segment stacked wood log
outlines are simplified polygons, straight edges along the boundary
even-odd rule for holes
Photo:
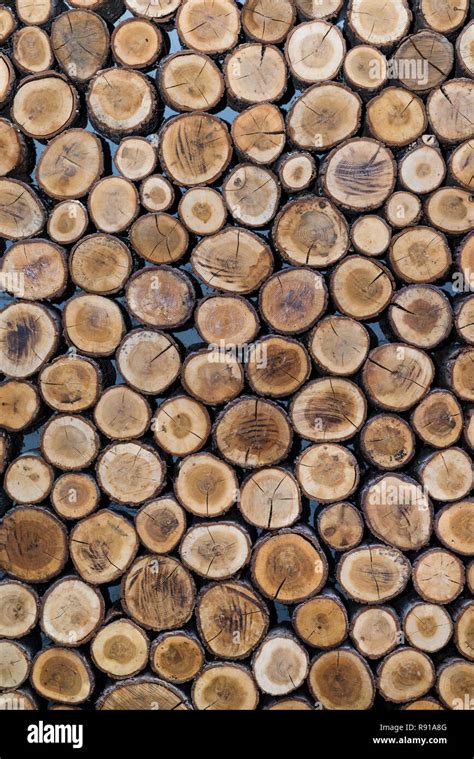
[[[146,709],[199,710],[256,709],[461,709],[474,700],[474,515],[472,455],[474,440],[474,29],[467,0],[317,0],[68,0],[67,6],[19,0],[0,7],[0,475],[0,708]]]

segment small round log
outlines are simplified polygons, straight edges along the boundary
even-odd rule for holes
[[[425,203],[425,214],[429,222],[438,229],[449,234],[457,235],[466,233],[471,231],[474,225],[474,204],[473,195],[467,190],[454,187],[441,187],[429,196]],[[474,89],[473,91],[473,101],[474,99]]]
[[[44,30],[34,26],[25,26],[13,34],[12,46],[12,59],[18,69],[25,74],[34,74],[43,72],[52,68],[53,64],[53,53],[49,36]]]
[[[424,653],[408,647],[403,647],[387,655],[379,666],[377,673],[377,687],[384,699],[393,703],[401,703],[424,696],[433,686],[435,682],[435,671],[431,659]]]
[[[224,458],[233,464],[246,468],[253,468],[277,464],[287,456],[292,444],[292,431],[286,413],[275,403],[266,399],[247,396],[243,396],[227,406],[217,419],[214,431],[215,444]]]
[[[473,473],[471,457],[462,448],[451,447],[430,454],[419,462],[417,469],[418,477],[423,487],[431,497],[439,501],[455,501],[468,495],[473,486]]]
[[[365,391],[373,402],[380,408],[388,410],[405,411],[411,408],[427,394],[434,377],[434,365],[428,354],[416,348],[400,343],[391,343],[377,347],[371,351],[364,366],[362,378]]]
[[[401,639],[402,633],[399,620],[392,608],[384,606],[374,607],[369,607],[359,609],[351,620],[350,635],[353,643],[359,653],[366,658],[372,660],[385,656],[397,646]]]
[[[37,195],[31,188],[22,182],[7,178],[0,178],[0,233],[5,239],[17,240],[36,236],[44,227],[46,220],[45,208]]]
[[[380,256],[386,251],[390,243],[391,235],[391,231],[390,227],[382,217],[369,214],[364,216],[360,216],[353,224],[351,228],[351,240],[356,251],[367,256]]]
[[[38,710],[38,705],[31,692],[21,689],[16,689],[14,690],[6,690],[1,692],[0,697],[0,710],[19,709],[27,711],[32,710]]]
[[[249,164],[238,164],[225,179],[222,190],[223,196],[229,211],[236,222],[252,228],[257,228],[265,226],[273,219],[277,211],[280,197],[280,188],[274,174],[265,168]]]
[[[453,67],[454,55],[452,44],[441,34],[428,30],[419,32],[404,39],[397,49],[391,61],[398,80],[411,91],[422,92],[430,90],[444,82]]]
[[[421,553],[413,564],[412,577],[414,587],[419,596],[428,603],[443,604],[451,603],[463,590],[465,579],[464,566],[459,558],[445,549],[439,548],[431,548]]]
[[[474,84],[470,78],[453,79],[432,91],[429,96],[426,103],[427,113],[432,130],[441,141],[447,143],[454,143],[471,138],[473,134],[473,100]]]
[[[4,490],[8,497],[16,503],[29,504],[39,503],[46,499],[51,489],[54,477],[52,468],[38,455],[30,454],[22,454],[11,462],[5,471],[3,483]]]
[[[114,156],[114,162],[121,175],[132,181],[139,181],[151,174],[155,170],[158,158],[156,149],[146,138],[137,136],[132,136],[122,139]]]
[[[226,581],[207,585],[201,592],[196,603],[196,621],[200,637],[205,647],[215,656],[232,660],[246,658],[259,644],[267,633],[269,621],[269,614],[265,602],[249,584],[236,581]]]
[[[97,668],[113,679],[129,677],[136,675],[144,669],[148,661],[149,643],[147,636],[139,626],[127,619],[118,619],[101,628],[94,637],[90,647],[92,660]]]
[[[252,105],[258,103],[276,101],[281,99],[286,89],[287,83],[287,76],[285,58],[278,48],[272,45],[265,45],[257,43],[245,43],[235,48],[225,59],[223,70],[227,93],[230,98],[244,105]]]
[[[285,155],[278,163],[278,174],[280,182],[284,190],[289,193],[293,193],[302,191],[306,189],[313,183],[316,178],[317,173],[316,164],[310,153],[304,152],[294,152]]]
[[[50,139],[71,126],[77,115],[78,103],[78,98],[76,90],[64,76],[52,71],[23,78],[16,91],[11,109],[11,117],[24,134],[35,139]]]
[[[62,522],[54,516],[51,512],[39,507],[22,506],[8,511],[0,524],[0,559],[3,569],[11,576],[31,583],[46,582],[62,571],[68,557],[66,530]],[[26,540],[29,547],[28,551],[21,550]]]
[[[184,509],[170,496],[164,496],[155,500],[150,501],[140,508],[135,517],[135,526],[141,542],[150,552],[163,554],[171,552],[180,542],[186,528],[186,517]]]
[[[290,411],[291,420],[296,432],[305,439],[317,442],[340,442],[351,438],[361,429],[365,421],[367,410],[367,403],[364,395],[357,385],[347,379],[339,378],[324,377],[307,383],[294,397],[291,402]]]
[[[0,106],[4,106],[10,101],[15,83],[16,78],[15,71],[8,56],[2,52],[0,55]]]
[[[183,364],[181,376],[181,380],[184,390],[198,400],[210,406],[220,405],[233,399],[242,392],[244,385],[244,372],[241,363],[232,355],[218,349],[205,349],[189,354]]]
[[[115,60],[119,65],[134,69],[147,69],[155,63],[161,52],[163,44],[163,39],[161,31],[153,21],[143,18],[126,18],[115,27],[111,40],[112,53]]]
[[[178,8],[181,0],[125,0],[125,6],[136,16],[146,18],[150,18],[158,24],[169,20]]]
[[[0,40],[1,44],[5,43],[13,33],[17,27],[17,22],[12,10],[5,5],[0,10]]]
[[[274,696],[287,694],[300,687],[307,677],[309,668],[309,658],[306,650],[293,635],[286,630],[277,628],[272,630],[252,656],[252,671],[261,692]]]
[[[345,40],[342,33],[338,27],[325,21],[316,20],[297,25],[289,34],[285,46],[285,54],[291,72],[297,81],[306,84],[329,80],[336,77],[342,65],[346,49]]]
[[[410,563],[406,556],[396,549],[378,544],[362,545],[343,554],[337,567],[337,579],[346,595],[359,603],[374,604],[381,604],[401,594],[405,588],[410,577],[411,568]]]
[[[205,342],[214,347],[224,348],[228,346],[238,346],[251,343],[259,329],[258,315],[251,304],[240,295],[212,295],[205,298],[200,301],[195,311],[195,321],[197,330]]]
[[[83,644],[90,640],[103,621],[105,604],[102,596],[98,590],[87,584],[75,576],[68,576],[62,578],[48,588],[42,599],[40,622],[41,628],[45,635],[55,643],[59,645],[75,647]]]
[[[195,293],[193,285],[189,277],[181,271],[170,266],[164,266],[157,267],[148,267],[139,271],[129,279],[126,289],[126,304],[130,312],[143,324],[161,329],[171,329],[184,324],[190,317],[195,303]]]
[[[150,656],[150,663],[154,672],[168,681],[179,684],[193,680],[201,670],[204,664],[204,651],[198,637],[183,631],[175,631],[161,634],[153,641]]]
[[[117,237],[102,233],[97,233],[80,238],[79,242],[73,247],[69,259],[69,267],[72,281],[85,292],[100,295],[111,295],[121,290],[129,277],[132,269],[132,258],[127,246]]]
[[[222,515],[232,507],[238,497],[238,482],[234,470],[225,462],[210,453],[198,453],[186,457],[180,462],[177,475],[174,482],[175,495],[187,511],[201,517],[214,517]]]
[[[294,5],[290,0],[245,0],[241,13],[242,25],[247,37],[259,42],[274,44],[280,44],[285,40],[289,31],[295,22],[296,12]]]
[[[326,649],[338,646],[346,639],[348,631],[348,623],[347,614],[344,606],[336,595],[326,592],[326,593],[306,600],[295,608],[292,617],[292,623],[296,633],[309,646]]]
[[[103,132],[117,140],[127,135],[147,132],[153,125],[156,113],[156,95],[150,81],[140,72],[127,68],[110,68],[98,72],[90,81],[87,97],[87,106],[90,119],[99,131]]]
[[[449,659],[439,668],[436,688],[439,696],[444,705],[449,709],[464,709],[469,708],[474,691],[474,663],[459,658],[457,659]]]
[[[230,136],[226,125],[218,118],[207,113],[196,113],[182,114],[167,121],[161,132],[159,148],[161,164],[173,182],[179,185],[192,186],[203,184],[211,184],[219,178],[228,165],[232,154],[232,146]],[[219,0],[228,4],[231,0]],[[188,0],[187,4],[191,2],[195,0]]]
[[[396,170],[395,162],[391,151],[381,143],[371,138],[362,137],[348,140],[334,149],[326,158],[320,172],[321,185],[326,195],[347,210],[356,212],[372,210],[381,206],[392,192],[395,184]]]
[[[111,498],[121,503],[127,503],[133,507],[157,495],[164,484],[166,466],[156,451],[150,446],[137,441],[125,442],[113,443],[102,451],[96,464],[97,480],[100,488]]]
[[[470,556],[474,555],[474,541],[472,537],[471,530],[472,511],[473,501],[467,498],[460,501],[446,505],[436,514],[435,529],[436,535],[441,543],[449,549],[464,556]]]
[[[319,592],[326,582],[328,571],[326,558],[313,532],[300,527],[293,530],[284,529],[264,537],[257,541],[252,552],[251,574],[254,584],[265,597],[283,604],[298,603]]]
[[[404,633],[409,644],[427,653],[433,653],[442,649],[449,641],[453,632],[453,624],[450,615],[444,607],[434,604],[416,602],[408,607],[403,618],[403,625]]]
[[[469,5],[468,0],[447,0],[440,5],[436,0],[421,0],[419,10],[421,19],[424,25],[442,34],[449,34],[461,26],[464,22],[468,12]]]
[[[94,424],[84,417],[67,414],[62,414],[51,417],[42,428],[40,443],[42,452],[46,460],[55,467],[67,471],[83,469],[91,465],[97,456],[100,446],[99,439]]]
[[[433,525],[433,508],[428,497],[416,481],[403,474],[386,474],[368,482],[363,489],[360,497],[362,509],[367,527],[376,538],[402,551],[417,551],[426,545],[431,537]]]
[[[117,385],[107,389],[101,396],[94,410],[94,421],[100,431],[109,438],[123,440],[140,437],[145,433],[149,426],[151,418],[151,410],[147,401],[138,393],[125,385]]]
[[[94,405],[99,398],[102,388],[102,375],[99,367],[93,360],[80,356],[66,354],[55,359],[41,370],[39,377],[39,390],[44,401],[53,409],[58,411],[76,413],[84,411]]]
[[[324,542],[332,549],[338,551],[345,551],[356,547],[362,540],[364,529],[363,519],[359,511],[349,503],[342,502],[333,504],[320,511],[317,518],[317,524],[318,532]]]
[[[275,335],[265,337],[252,344],[249,348],[246,364],[246,372],[248,381],[253,391],[263,396],[277,398],[287,396],[298,390],[308,378],[311,370],[310,360],[306,349],[298,342],[289,338]]]
[[[343,73],[345,81],[353,88],[359,91],[363,94],[369,94],[385,85],[388,77],[388,64],[385,55],[379,50],[371,45],[364,44],[354,46],[345,54],[343,65]]]
[[[303,491],[308,498],[324,503],[328,503],[345,499],[354,493],[359,483],[359,468],[355,457],[346,447],[335,444],[322,443],[305,448],[296,463],[295,473],[300,486]]]
[[[456,42],[456,55],[458,64],[464,75],[473,76],[474,72],[473,42],[474,40],[474,25],[471,20],[462,30],[457,37]]]
[[[247,294],[256,290],[267,280],[273,269],[273,256],[270,247],[254,233],[238,227],[226,227],[222,231],[201,240],[191,253],[191,262],[195,275],[207,285],[216,289],[234,293]]]
[[[222,98],[225,90],[223,77],[220,70],[211,58],[203,54],[189,51],[184,51],[169,56],[161,63],[158,73],[158,85],[164,101],[173,109],[177,111],[208,111],[216,107]]]
[[[152,212],[167,211],[174,202],[175,193],[173,186],[164,176],[156,174],[146,177],[142,182],[140,186],[140,197],[141,203],[147,211]]]
[[[386,218],[391,226],[397,228],[402,228],[416,225],[420,220],[422,213],[422,204],[420,199],[417,195],[404,191],[400,191],[392,194],[385,204],[384,210]]]
[[[62,517],[66,519],[81,519],[87,516],[96,509],[100,499],[100,493],[97,485],[92,476],[81,472],[77,473],[73,472],[71,473],[65,473],[55,480],[51,493],[51,503],[56,512]]]
[[[282,114],[276,105],[269,103],[262,103],[249,107],[238,114],[232,123],[231,129],[232,139],[238,154],[244,159],[249,160],[257,164],[262,165],[273,163],[281,153],[285,144],[285,124]]]
[[[63,324],[65,333],[69,342],[86,355],[97,356],[110,356],[119,344],[125,332],[125,326],[119,306],[113,301],[99,295],[87,294],[76,295],[66,303],[63,312]]]
[[[343,5],[343,0],[315,0],[295,0],[295,3],[299,16],[304,19],[326,19],[338,15]]]
[[[100,711],[118,711],[122,712],[128,710],[134,711],[141,710],[145,711],[156,710],[164,711],[187,710],[191,708],[184,693],[170,684],[151,676],[146,675],[125,680],[104,690],[97,701],[96,709]],[[156,7],[156,5],[147,0],[146,5]],[[132,0],[128,0],[128,4],[132,4]],[[134,5],[137,0],[133,0]],[[141,4],[143,0],[138,0]]]
[[[464,426],[464,437],[467,444],[469,448],[474,449],[474,409],[471,408],[467,410]]]
[[[446,382],[449,388],[456,394],[459,399],[474,402],[474,387],[472,373],[472,366],[474,350],[470,347],[459,349],[455,349],[453,355],[448,359],[444,368],[445,370]]]
[[[237,5],[231,0],[215,0],[211,7],[205,0],[187,0],[179,9],[176,16],[176,27],[180,38],[184,46],[196,51],[211,54],[222,53],[232,49],[237,43],[240,27],[240,14]],[[177,6],[177,0],[173,0]]]
[[[152,428],[155,440],[159,447],[173,456],[185,456],[198,451],[205,445],[211,431],[211,423],[208,411],[204,405],[196,400],[183,395],[180,395],[167,399],[160,405],[155,414],[152,423]]]
[[[147,395],[159,395],[175,381],[180,371],[181,362],[179,352],[176,344],[172,338],[159,331],[150,329],[137,329],[127,333],[118,349],[116,355],[117,365],[124,380],[133,388]]]
[[[411,418],[411,424],[418,437],[433,448],[444,448],[454,445],[458,440],[462,431],[463,422],[462,409],[454,395],[448,391],[440,389],[436,389],[423,399],[413,412]]]
[[[363,256],[348,256],[333,270],[330,281],[330,288],[333,299],[339,311],[350,317],[359,320],[371,319],[381,313],[389,303],[395,288],[395,282],[389,269],[377,261]]]
[[[84,236],[89,223],[89,217],[86,209],[78,200],[65,200],[54,207],[49,215],[47,225],[47,232],[49,237],[55,242],[62,245],[69,245],[75,242]]]
[[[399,178],[402,185],[408,190],[418,195],[434,191],[444,180],[446,173],[446,166],[442,153],[432,142],[431,136],[427,136],[419,141],[416,146],[406,152],[399,162]]]
[[[6,375],[19,378],[25,378],[37,373],[40,369],[56,351],[59,338],[59,331],[55,314],[37,303],[17,302],[3,308],[0,312],[0,327],[2,335],[0,341],[0,370]]]
[[[20,130],[11,122],[10,120],[1,118],[0,123],[0,176],[5,176],[12,173],[19,173],[25,168],[28,158],[28,150],[26,142]]]
[[[31,239],[15,243],[5,252],[2,259],[0,275],[3,279],[4,289],[12,294],[25,299],[35,301],[46,299],[55,299],[63,295],[67,282],[67,265],[64,249],[46,239]]]
[[[110,583],[120,577],[128,568],[135,557],[139,543],[137,535],[133,527],[126,518],[107,509],[101,509],[96,513],[81,519],[73,528],[70,535],[70,554],[75,568],[81,578],[92,585]]]
[[[35,591],[29,586],[14,580],[6,579],[0,582],[0,634],[2,638],[17,639],[25,636],[34,628],[38,620],[39,608],[39,600]]]
[[[392,299],[388,314],[389,323],[397,338],[416,347],[431,350],[445,340],[449,335],[452,329],[453,317],[450,302],[441,290],[431,285],[413,285],[399,289]]]
[[[406,229],[393,237],[390,248],[389,257],[394,274],[406,282],[416,284],[431,283],[444,278],[449,270],[452,260],[449,245],[444,235],[428,226],[418,226]]]
[[[452,176],[456,183],[462,185],[466,190],[474,190],[474,159],[473,155],[474,149],[474,140],[468,140],[455,148],[450,157],[448,163],[450,175]]]
[[[234,711],[243,710],[247,711],[256,709],[259,698],[259,692],[254,679],[247,667],[233,663],[213,663],[206,666],[194,681],[192,689],[192,697],[195,708],[199,710],[229,710]]]
[[[31,683],[39,695],[46,699],[67,704],[79,704],[89,699],[94,687],[94,681],[92,672],[84,656],[73,649],[56,646],[52,646],[39,652],[33,662],[31,674]]]
[[[163,212],[142,215],[132,225],[129,235],[130,241],[135,251],[144,259],[155,264],[171,264],[181,259],[187,250],[189,238],[186,229],[175,217]]]
[[[365,660],[351,648],[341,647],[330,651],[318,654],[312,662],[308,678],[308,685],[314,698],[324,709],[347,710],[366,710],[371,708],[375,694],[374,678]]]
[[[280,711],[310,711],[314,709],[306,698],[298,697],[290,697],[272,701],[269,705],[264,707],[264,710]]]
[[[469,601],[462,602],[460,607],[455,611],[454,634],[454,642],[460,654],[464,657],[472,661],[474,657],[473,645],[472,645],[474,630],[474,606],[473,601]]]
[[[182,197],[179,203],[178,212],[180,218],[182,222],[189,231],[200,236],[214,234],[220,231],[223,227],[225,223],[227,215],[227,210],[222,195],[212,188],[206,187],[196,187],[188,190]]]
[[[315,85],[306,90],[295,101],[289,111],[287,120],[288,128],[288,135],[292,143],[299,148],[320,152],[333,147],[356,133],[360,125],[362,102],[357,94],[344,85],[334,82],[326,83],[322,82]]]
[[[361,451],[366,459],[373,465],[379,469],[386,470],[395,470],[403,467],[413,458],[415,451],[415,437],[409,424],[401,417],[391,414],[383,414],[372,416],[361,431],[360,442]]]
[[[409,29],[412,19],[412,14],[407,0],[393,0],[389,6],[383,8],[377,0],[351,0],[347,19],[348,33],[353,35],[359,42],[368,43],[383,48],[391,47],[405,37]]]
[[[284,268],[266,280],[260,291],[259,298],[260,311],[264,319],[275,331],[285,334],[293,335],[306,331],[314,325],[326,309],[328,298],[327,290],[324,279],[319,273],[303,267],[299,268]]]
[[[29,652],[24,646],[17,642],[9,640],[0,640],[0,688],[5,689],[15,689],[22,685],[28,676],[31,665],[31,658]]]
[[[284,259],[295,265],[313,266],[317,268],[325,268],[341,259],[347,251],[349,246],[348,225],[343,215],[325,198],[307,196],[299,199],[290,201],[278,214],[273,227],[272,234],[274,243]]]
[[[301,496],[297,481],[291,473],[279,467],[272,467],[257,470],[247,477],[241,486],[238,507],[244,519],[250,524],[263,529],[279,529],[291,526],[299,517],[301,513]]]
[[[40,398],[36,387],[29,382],[20,380],[10,379],[0,383],[0,426],[2,429],[14,432],[18,432],[24,429],[30,425],[38,415],[40,408]]]
[[[144,628],[159,631],[179,628],[189,620],[193,612],[196,593],[194,581],[190,572],[177,560],[168,556],[148,555],[137,559],[122,580],[122,604],[125,611],[130,617]]]
[[[221,580],[230,578],[241,570],[248,562],[250,558],[251,548],[250,538],[246,530],[235,523],[228,521],[216,522],[209,524],[196,524],[190,527],[184,536],[180,544],[179,552],[181,560],[186,567],[199,576],[209,580]]]
[[[110,39],[107,27],[103,19],[98,15],[90,10],[69,10],[56,17],[51,28],[51,44],[56,58],[61,68],[67,75],[72,80],[82,84],[91,79],[104,65],[108,56]]]
[[[98,181],[93,187],[88,196],[88,207],[90,217],[98,230],[113,234],[122,232],[129,227],[139,213],[139,198],[137,190],[131,181],[123,177],[117,176],[108,176]]]

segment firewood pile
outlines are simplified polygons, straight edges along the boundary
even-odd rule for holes
[[[0,506],[0,707],[32,709],[450,709],[474,708],[474,517],[472,452],[474,440],[474,32],[469,0],[158,0],[16,0],[0,6],[0,374],[0,466],[4,490]]]

